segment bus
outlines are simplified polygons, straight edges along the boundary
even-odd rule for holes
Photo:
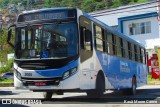
[[[14,84],[15,88],[26,89],[32,90],[34,92],[43,92],[44,98],[51,99],[53,93],[62,94],[65,92],[86,92],[88,97],[99,97],[103,95],[106,90],[111,89],[109,90],[115,89],[122,90],[127,93],[131,95],[136,95],[136,88],[141,86],[147,84],[147,69],[145,49],[143,45],[127,36],[117,31],[86,13],[76,8],[63,8],[49,8],[27,11],[24,12],[18,15],[16,22],[8,28],[8,33],[7,42],[13,47],[15,51],[14,70]],[[13,33],[13,29],[15,32],[15,39],[13,44],[11,41],[11,36]]]

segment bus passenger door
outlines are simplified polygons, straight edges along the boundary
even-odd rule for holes
[[[92,42],[92,30],[91,21],[86,18],[82,16],[80,18],[80,58],[81,66],[80,64],[81,76],[81,89],[90,89],[91,87],[91,72],[93,72],[94,65],[93,62],[94,62],[92,57],[93,53]]]

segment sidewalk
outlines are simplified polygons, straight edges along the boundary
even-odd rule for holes
[[[14,87],[14,83],[1,82],[0,83],[0,87]]]

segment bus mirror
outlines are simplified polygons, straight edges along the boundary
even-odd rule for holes
[[[8,29],[8,31],[7,42],[13,49],[14,47],[15,46],[11,43],[10,39],[11,40],[12,31],[11,27],[14,27],[16,25],[11,25]]]
[[[9,42],[11,38],[12,30],[13,29],[9,29],[8,31],[7,42]]]
[[[90,42],[91,34],[91,33],[87,28],[85,31],[85,42]]]

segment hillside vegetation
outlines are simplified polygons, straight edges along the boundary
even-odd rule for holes
[[[124,5],[132,4],[136,3],[140,3],[150,1],[148,0],[44,0],[44,3],[36,5],[37,6],[32,6],[35,8],[52,7],[76,7],[82,9],[83,11],[90,12],[100,10],[116,7]],[[30,7],[27,5],[32,5],[37,4],[37,0],[0,0],[0,8],[5,8],[9,5],[7,4],[13,4],[11,3],[22,5],[27,8],[27,6]]]

